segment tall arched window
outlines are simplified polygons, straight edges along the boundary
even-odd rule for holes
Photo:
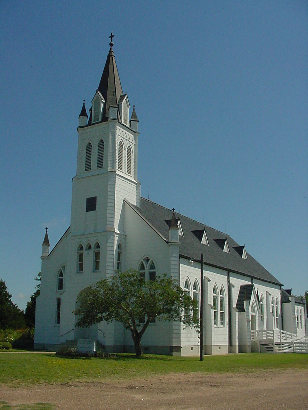
[[[199,286],[197,281],[195,281],[193,287],[193,299],[196,303],[197,308],[195,312],[194,310],[194,319],[199,319]]]
[[[189,279],[188,278],[185,280],[184,287],[184,293],[189,296],[191,295],[191,287]],[[190,311],[189,309],[185,309],[184,311],[184,315],[187,316],[189,316],[191,312]]]
[[[77,252],[77,268],[78,272],[83,272],[84,258],[84,253],[83,246],[81,245],[79,245]]]
[[[121,140],[118,145],[118,170],[123,170],[123,143]]]
[[[117,270],[120,271],[122,270],[121,261],[122,248],[120,243],[119,242],[117,249]]]
[[[217,326],[218,326],[218,294],[218,290],[216,286],[214,286],[213,291],[213,302],[214,320],[214,325]]]
[[[89,142],[86,147],[85,165],[85,171],[90,171],[91,169],[92,146],[90,142]]]
[[[260,307],[261,321],[264,322],[264,299],[263,295],[261,295],[260,300]]]
[[[129,146],[127,149],[127,174],[130,175],[132,174],[132,148]]]
[[[64,286],[64,274],[62,269],[61,269],[58,274],[57,281],[57,290],[59,291],[63,290]]]
[[[279,326],[279,305],[278,298],[276,298],[275,314],[275,318],[276,328],[280,327]]]
[[[219,300],[220,298],[219,307],[219,312],[220,322],[220,326],[224,326],[225,324],[225,302],[224,289],[222,288],[220,289]]]
[[[156,268],[154,262],[149,258],[147,257],[143,259],[139,265],[139,269],[138,269],[140,273],[140,277],[144,280],[149,280],[154,281],[156,278]]]
[[[103,168],[104,158],[104,141],[102,140],[100,140],[98,144],[97,162],[97,168]]]
[[[94,271],[98,271],[100,268],[100,247],[99,243],[96,243],[94,247]]]

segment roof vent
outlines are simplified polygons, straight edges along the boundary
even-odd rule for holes
[[[209,243],[205,228],[201,230],[193,230],[192,233],[197,237],[201,244],[209,246]]]
[[[215,239],[215,241],[218,245],[223,251],[223,252],[230,253],[230,250],[227,239],[226,238],[224,239]]]
[[[239,255],[240,255],[242,259],[247,259],[247,253],[245,248],[245,244],[244,246],[238,246],[234,247],[234,248]]]

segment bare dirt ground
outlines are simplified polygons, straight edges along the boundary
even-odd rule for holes
[[[157,376],[151,378],[126,381],[89,382],[47,385],[37,385],[29,387],[13,387],[0,386],[0,400],[7,402],[11,405],[30,404],[41,402],[54,404],[56,408],[69,409],[207,409],[275,409],[281,408],[290,409],[308,409],[308,370],[291,370],[279,371],[275,370],[246,374],[205,374],[198,373]]]

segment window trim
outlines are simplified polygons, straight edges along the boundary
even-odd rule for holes
[[[83,273],[84,271],[84,249],[82,244],[80,244],[77,249],[77,272],[79,273]],[[80,265],[83,268],[81,269],[80,270]]]

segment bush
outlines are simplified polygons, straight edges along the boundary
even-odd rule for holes
[[[10,342],[2,341],[0,341],[0,350],[8,350],[12,349],[12,346]]]
[[[35,329],[21,329],[17,330],[13,329],[1,329],[0,332],[0,341],[5,342],[9,342],[14,348],[18,348],[31,349],[33,348],[34,330]]]

